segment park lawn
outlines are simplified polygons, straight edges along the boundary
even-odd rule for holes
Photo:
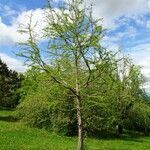
[[[14,122],[13,120],[9,119],[13,113],[13,111],[0,110],[0,150],[76,150],[76,148],[77,138],[73,137],[66,137],[57,135],[53,133],[51,133],[43,129],[38,129],[26,127],[26,126],[18,122]],[[85,149],[90,150],[150,150],[150,137],[144,137],[131,137],[126,137],[119,139],[98,139],[86,138],[85,142],[86,144]]]

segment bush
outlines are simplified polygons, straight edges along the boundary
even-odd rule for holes
[[[45,98],[35,96],[31,95],[29,96],[27,96],[25,100],[17,107],[16,117],[22,121],[24,122],[31,127],[46,128],[50,128],[51,126],[51,119],[50,104]]]
[[[16,115],[17,118],[24,122],[28,125],[32,127],[44,128],[48,128],[55,132],[57,132],[68,136],[73,135],[77,133],[76,109],[74,109],[74,101],[68,90],[65,90],[57,84],[55,84],[51,81],[49,79],[44,73],[36,73],[36,77],[35,75],[35,71],[33,70],[29,71],[25,80],[24,80],[22,88],[19,90],[23,93],[24,93],[20,102],[21,102],[17,108]]]
[[[52,95],[50,96],[43,92],[45,94],[38,94],[36,95],[35,93],[31,95],[27,95],[23,102],[17,107],[16,115],[17,119],[19,119],[23,122],[31,127],[35,127],[42,128],[50,129],[55,132],[60,133],[64,135],[71,136],[77,134],[77,128],[76,111],[73,106],[73,100],[71,99],[69,100],[62,97],[62,99],[57,102],[56,100],[52,101],[51,102],[50,97],[52,97]],[[61,109],[62,107],[63,104],[63,109]]]

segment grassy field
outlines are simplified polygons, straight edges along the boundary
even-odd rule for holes
[[[29,128],[18,122],[15,122],[11,119],[12,111],[8,111],[2,110],[0,112],[0,150],[74,150],[76,149],[76,145],[77,139],[75,138],[71,138],[65,137],[50,133],[47,131],[38,129],[30,128]],[[86,139],[85,144],[86,142],[86,149],[89,150],[150,150],[150,137],[138,137],[134,138],[129,137],[125,137],[121,139]]]

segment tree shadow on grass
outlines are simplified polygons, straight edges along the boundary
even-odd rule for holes
[[[0,121],[12,122],[16,122],[17,120],[15,117],[11,116],[0,116]]]
[[[14,110],[14,108],[0,107],[0,113],[1,111],[0,117],[0,121],[13,122],[17,121],[17,120],[12,114]],[[8,114],[7,112],[8,110]],[[9,115],[9,113],[10,113],[10,114]]]
[[[108,132],[110,133],[100,134],[96,136],[90,136],[91,138],[99,140],[118,140],[130,142],[143,142],[145,141],[141,138],[143,137],[148,137],[143,134],[134,132],[126,132],[123,134],[119,136],[114,133]]]
[[[122,138],[120,138],[120,140],[127,141],[127,142],[139,142],[142,143],[142,142],[145,142],[138,136],[137,137],[122,137]],[[119,138],[118,139],[119,139]]]

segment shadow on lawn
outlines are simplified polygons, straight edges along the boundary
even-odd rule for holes
[[[6,113],[5,115],[5,111],[13,112],[14,110],[15,109],[4,107],[0,107],[0,111],[2,112],[2,115],[0,115],[0,121],[13,122],[17,121],[17,120],[13,115],[9,114]],[[3,111],[4,111],[4,112],[3,113]]]
[[[121,138],[120,140],[131,142],[141,142],[139,143],[144,142],[143,140],[138,137],[133,137],[135,138],[131,137],[129,138]]]
[[[0,121],[12,122],[16,122],[18,120],[12,116],[0,116]]]
[[[143,133],[135,132],[126,131],[125,133],[120,136],[118,136],[114,133],[106,133],[105,135],[101,135],[100,137],[100,134],[96,136],[89,136],[92,138],[99,140],[118,140],[130,142],[140,142],[140,143],[145,141],[141,139],[143,138],[141,137],[146,137]]]

